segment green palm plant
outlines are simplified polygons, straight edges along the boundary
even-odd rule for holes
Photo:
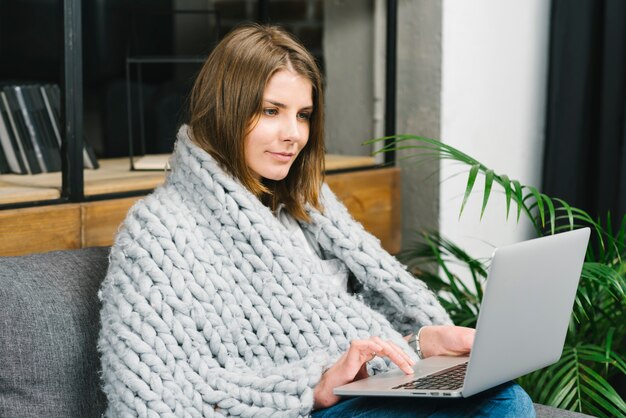
[[[613,231],[610,215],[604,220],[596,220],[583,210],[576,208],[559,198],[547,196],[535,188],[495,172],[467,154],[437,140],[413,135],[398,135],[367,142],[387,141],[378,152],[415,150],[415,156],[451,160],[467,166],[468,178],[459,214],[461,215],[475,187],[477,176],[484,176],[481,214],[482,218],[496,184],[505,195],[507,220],[513,203],[517,208],[517,222],[523,213],[530,221],[538,236],[589,226],[593,232],[592,244],[588,248],[585,261],[562,356],[557,363],[517,379],[535,402],[603,417],[615,417],[626,416],[626,404],[612,383],[626,380],[626,361],[625,357],[626,337],[626,214],[621,220],[620,227]],[[435,232],[422,232],[414,243],[400,253],[399,257],[413,272],[437,291],[441,302],[457,325],[475,326],[487,272],[486,262],[474,259],[451,241]],[[469,284],[453,273],[452,264],[459,264],[466,267],[471,277]],[[423,268],[430,264],[439,268]]]

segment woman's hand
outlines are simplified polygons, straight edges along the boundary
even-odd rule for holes
[[[398,346],[390,341],[384,341],[378,337],[371,337],[370,339],[364,340],[353,340],[350,345],[349,349],[323,374],[321,379],[314,391],[314,409],[326,408],[335,404],[340,400],[340,397],[333,394],[333,389],[337,387],[369,376],[365,364],[377,356],[383,357],[387,357],[408,375],[413,373],[412,366],[416,363]]]
[[[420,348],[425,359],[432,356],[458,356],[468,354],[471,350],[474,340],[475,330],[471,328],[455,326],[424,326],[421,331],[420,336]]]

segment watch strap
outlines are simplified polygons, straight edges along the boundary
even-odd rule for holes
[[[421,350],[420,341],[420,336],[421,330],[424,328],[420,328],[417,332],[413,333],[408,342],[412,347],[413,348],[420,359],[424,359],[424,356]]]

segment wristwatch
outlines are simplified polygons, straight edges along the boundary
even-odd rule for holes
[[[411,336],[408,341],[408,343],[415,351],[420,359],[424,359],[424,357],[420,347],[420,335],[422,328],[421,328],[416,332],[414,332]]]

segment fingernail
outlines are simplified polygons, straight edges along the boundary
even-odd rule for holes
[[[413,374],[414,372],[413,368],[409,367],[405,367],[404,369],[405,373],[409,374]]]

